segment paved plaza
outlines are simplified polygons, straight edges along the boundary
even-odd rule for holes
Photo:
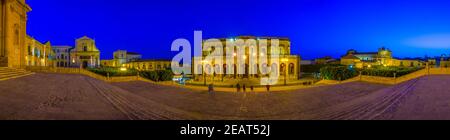
[[[274,120],[297,120],[336,119],[340,120],[359,119],[450,119],[450,100],[450,88],[446,85],[450,84],[450,76],[428,76],[413,80],[394,86],[357,82],[308,88],[286,91],[248,93],[217,92],[211,95],[207,91],[160,85],[143,82],[108,83],[84,76],[73,74],[48,74],[38,73],[33,75],[0,82],[0,119],[7,120],[121,120],[212,120],[232,119],[245,120],[249,119]]]

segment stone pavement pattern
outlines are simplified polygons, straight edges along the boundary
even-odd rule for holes
[[[88,119],[101,120],[132,120],[199,119],[212,120],[221,119],[260,119],[264,120],[281,119],[285,120],[294,119],[410,119],[432,118],[450,119],[448,103],[446,99],[450,99],[450,89],[447,85],[450,81],[450,76],[429,76],[407,82],[394,86],[356,82],[287,91],[280,91],[267,93],[236,93],[218,92],[214,94],[209,94],[205,91],[168,86],[164,86],[143,82],[106,83],[86,76],[67,74],[46,74],[39,73],[29,76],[0,82],[0,119],[13,119],[26,120],[31,119],[46,120],[51,119],[62,120],[69,119],[84,120]],[[427,112],[433,115],[422,115]]]

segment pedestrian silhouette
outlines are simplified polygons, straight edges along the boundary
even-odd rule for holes
[[[237,92],[240,92],[241,89],[240,84],[237,84],[236,87],[237,88]]]
[[[208,90],[209,94],[213,94],[214,93],[214,89],[213,84],[211,84],[208,86]]]
[[[269,93],[270,90],[270,85],[266,85],[266,88]]]
[[[244,83],[243,88],[243,92],[246,92],[246,85]]]

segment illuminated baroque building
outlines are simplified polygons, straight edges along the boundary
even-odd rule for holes
[[[54,66],[54,55],[55,55],[51,45],[50,42],[43,44],[33,38],[29,36],[27,36],[26,39],[26,45],[27,47],[25,57],[26,66],[43,66],[47,67]]]
[[[25,0],[0,0],[0,67],[6,67],[23,68],[26,64],[26,56],[28,55],[25,51],[26,42],[27,38],[26,31],[27,18],[27,14],[31,9],[25,2]]]
[[[263,75],[262,71],[270,72],[272,74],[278,75],[279,79],[294,80],[298,80],[300,76],[300,62],[301,60],[299,55],[291,55],[291,43],[288,38],[270,37],[241,36],[231,39],[224,39],[226,38],[219,39],[223,45],[223,65],[215,64],[214,62],[204,61],[207,55],[210,55],[216,49],[214,48],[207,50],[203,49],[202,57],[193,57],[192,71],[194,72],[195,80],[202,80],[204,78],[211,79],[211,77],[218,79],[242,79],[247,78],[251,79],[256,78],[260,78],[267,75]],[[259,45],[253,47],[245,46],[245,54],[238,54],[238,51],[236,47],[232,47],[235,49],[234,54],[226,54],[231,50],[227,50],[226,43],[228,41],[235,41],[239,39],[246,41],[250,39],[256,40],[258,42],[261,40],[267,40],[267,46],[266,50],[261,49]],[[279,55],[278,62],[271,62],[271,59],[267,60],[267,63],[260,64],[257,60],[265,54],[270,57],[271,53],[271,39],[275,40],[275,39],[279,41],[279,50],[275,50]],[[207,71],[211,71],[215,67],[222,67],[223,74],[218,74],[206,75]],[[228,58],[235,62],[232,64],[228,64],[227,61]],[[238,65],[238,59],[243,59],[244,63]],[[249,64],[251,59],[256,60],[256,63]],[[231,73],[227,73],[227,71],[232,71]],[[205,47],[204,43],[202,47]],[[202,62],[197,64],[196,62]],[[240,70],[243,73],[239,73]],[[256,50],[249,50],[254,49]]]
[[[125,64],[125,67],[130,68],[132,68],[143,71],[149,71],[162,70],[166,70],[171,68],[171,61],[165,60],[137,60],[135,61],[129,62]]]
[[[134,69],[142,71],[147,71],[164,70],[169,69],[171,66],[171,61],[167,60],[146,59],[142,59],[142,55],[138,53],[130,52],[129,52],[125,50],[117,50],[119,51],[115,51],[113,55],[114,59],[110,60],[101,60],[101,65],[104,67],[125,67],[130,69]]]
[[[99,55],[100,53],[95,46],[95,41],[89,38],[85,37],[77,40],[76,48],[70,54],[67,52],[69,48],[65,47],[61,48],[53,48],[50,43],[51,42],[42,43],[31,37],[26,34],[27,14],[31,9],[25,2],[25,0],[0,0],[0,67],[19,68],[24,68],[28,66],[42,66],[46,67],[59,66],[76,66],[87,63],[87,66],[99,66]],[[68,63],[69,56],[72,55],[72,63]],[[56,55],[55,51],[59,52]]]
[[[111,60],[101,60],[101,65],[105,67],[121,67],[125,66],[124,64],[134,61],[140,60],[142,57],[142,55],[138,53],[130,52],[129,52],[125,50],[116,50],[113,55],[113,59]]]
[[[426,65],[424,61],[413,59],[397,59],[393,58],[392,53],[393,52],[388,49],[384,47],[383,47],[378,50],[378,52],[358,52],[355,50],[349,50],[346,55],[344,55],[341,59],[341,64],[344,65],[360,68],[362,68],[374,66],[392,66],[413,67],[417,67],[424,66]]]
[[[71,66],[74,67],[80,67],[84,68],[89,67],[96,67],[100,66],[100,52],[97,48],[96,45],[95,40],[92,39],[86,36],[83,37],[76,40],[75,48],[73,48],[70,52]]]

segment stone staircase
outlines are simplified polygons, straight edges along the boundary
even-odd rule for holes
[[[0,67],[0,81],[8,80],[10,79],[17,78],[30,75],[35,73],[29,72],[23,69],[19,69],[4,67]]]

